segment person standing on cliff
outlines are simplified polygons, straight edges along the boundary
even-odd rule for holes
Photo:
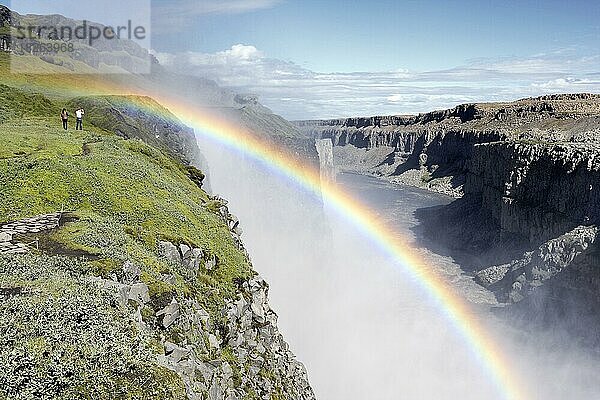
[[[85,114],[84,110],[82,108],[78,108],[80,109],[76,110],[76,130],[83,130],[83,122],[82,124],[84,114]]]
[[[68,120],[69,114],[65,108],[64,107],[61,113],[61,118],[63,126],[63,129],[66,130],[68,129]]]

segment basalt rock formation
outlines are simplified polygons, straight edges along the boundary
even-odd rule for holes
[[[297,126],[311,137],[330,139],[335,146],[336,163],[339,168],[383,175],[396,182],[411,184],[461,197],[448,206],[420,211],[423,233],[441,244],[468,269],[474,272],[477,281],[493,290],[500,301],[521,306],[508,309],[523,310],[528,319],[557,320],[547,315],[551,309],[555,316],[571,313],[581,320],[600,322],[591,310],[600,303],[600,271],[596,236],[600,212],[600,94],[564,94],[525,99],[509,103],[470,104],[416,116],[357,118],[341,120],[296,122]]]

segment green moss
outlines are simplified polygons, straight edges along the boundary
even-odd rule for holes
[[[151,307],[145,306],[141,311],[142,320],[146,323],[150,323],[155,317],[156,316],[154,311]],[[160,346],[161,348],[161,352],[162,350],[162,346]]]
[[[183,343],[187,335],[177,326],[175,325],[169,329],[166,336],[166,339],[171,342],[177,344]]]
[[[122,267],[121,263],[115,260],[109,259],[103,259],[99,260],[91,261],[92,270],[95,276],[99,276],[104,278],[108,278],[112,275],[120,271]]]
[[[256,400],[260,398],[253,388],[245,388],[245,393],[244,400]]]
[[[202,172],[186,166],[162,148],[137,140],[124,140],[112,132],[88,124],[83,132],[63,131],[55,113],[58,108],[48,99],[10,89],[5,92],[0,115],[0,188],[0,223],[64,209],[73,212],[79,219],[46,236],[68,256],[56,258],[61,273],[43,278],[33,275],[37,260],[20,273],[33,276],[34,282],[13,280],[13,284],[35,289],[41,305],[59,308],[65,299],[77,299],[82,295],[81,288],[88,280],[74,281],[69,275],[121,276],[123,262],[128,261],[141,268],[141,281],[148,285],[151,301],[142,311],[142,318],[150,324],[156,323],[155,313],[169,303],[174,296],[196,299],[210,314],[215,324],[222,323],[221,310],[226,298],[233,297],[237,289],[235,282],[252,276],[249,260],[236,246],[226,225],[218,213],[223,202],[211,199],[201,188]],[[107,379],[97,386],[93,378],[71,389],[66,398],[113,398],[119,399],[148,398],[185,399],[185,389],[176,374],[146,362],[136,365],[133,354],[126,364],[114,366],[120,370],[97,372]],[[219,259],[217,268],[210,272],[193,273],[160,257],[157,253],[157,242],[165,239],[177,244],[184,243],[201,249]],[[103,318],[94,329],[117,329],[129,316],[120,316],[112,297],[91,310],[104,313]],[[80,362],[82,380],[90,367],[84,363],[95,358],[96,343],[69,343],[60,349],[65,354],[82,354]],[[141,334],[127,329],[122,334],[123,351],[134,348],[133,343],[141,343],[155,353],[163,351],[156,344],[137,337]],[[29,334],[28,348],[31,354],[43,354],[44,344],[39,335]],[[232,364],[235,385],[241,385],[241,371],[230,350],[223,355]],[[34,102],[25,115],[18,109],[23,101]],[[177,340],[185,338],[187,332],[165,332]],[[55,258],[44,259],[42,272],[46,273]],[[75,305],[70,321],[76,321],[82,305]],[[99,298],[82,296],[83,305],[91,304]],[[102,357],[112,357],[110,351],[102,351]],[[27,333],[27,326],[15,326],[20,329]],[[61,314],[52,308],[53,316]]]
[[[61,110],[51,101],[40,94],[29,94],[8,86],[0,84],[0,120],[5,120],[11,118],[25,118],[44,116],[50,116],[54,115],[58,118]]]
[[[275,393],[272,393],[270,396],[270,400],[285,400],[287,399],[285,395],[284,394],[282,389],[278,387],[278,388],[275,389]]]
[[[164,356],[164,347],[159,340],[153,338],[148,341],[148,346],[151,351],[157,354],[163,354]]]
[[[259,376],[260,376],[270,381],[274,381],[276,380],[276,376],[272,373],[274,372],[268,370],[264,368],[261,368],[260,372],[259,370]]]
[[[225,205],[221,200],[214,200],[210,199],[212,200],[207,201],[206,206],[207,209],[216,214],[217,213],[218,213],[221,207]]]
[[[79,251],[94,254],[100,254],[101,250],[99,247],[94,247],[83,244],[81,238],[84,236],[89,225],[86,221],[78,221],[69,224],[50,234],[50,239],[74,251]],[[112,263],[113,264],[118,263],[114,260],[103,260],[103,264],[107,266]]]
[[[157,278],[146,271],[144,271],[141,276],[141,280],[148,286],[149,290],[149,294],[151,298],[161,298],[167,295],[171,297],[175,291],[173,286]]]
[[[25,345],[29,353],[30,353],[35,357],[43,357],[45,352],[47,351],[47,346],[48,344],[46,338],[42,336],[43,337],[32,337],[27,339]]]
[[[21,158],[28,157],[31,164],[35,161],[39,162],[45,159],[56,157],[73,156],[81,154],[83,141],[78,135],[69,135],[59,131],[49,123],[47,119],[31,118],[30,117],[16,121],[12,121],[2,124],[2,144],[0,147],[0,159]]]
[[[221,357],[223,361],[227,361],[232,369],[232,378],[234,385],[234,387],[239,388],[242,384],[242,377],[239,360],[237,358],[234,354],[230,346],[228,345],[222,350]]]
[[[110,398],[121,399],[186,399],[183,384],[176,374],[156,365],[150,337],[132,324],[128,310],[122,309],[114,300],[114,294],[100,289],[85,277],[82,270],[84,263],[73,258],[30,254],[16,257],[0,256],[0,272],[4,286],[22,287],[27,295],[8,297],[0,305],[0,325],[10,327],[10,335],[0,336],[0,357],[5,375],[0,393],[8,393],[12,397],[36,398],[45,397],[59,399],[87,398],[92,399]]]
[[[133,399],[164,400],[183,400],[187,398],[184,384],[180,377],[174,372],[163,367],[157,365],[150,369],[133,368],[129,372],[118,378],[115,383],[117,390],[104,393],[105,398],[128,400]],[[104,398],[101,394],[100,398]]]
[[[129,227],[128,232],[146,248],[155,248],[158,239],[164,238],[202,248],[219,258],[219,267],[211,277],[217,279],[203,283],[217,284],[224,293],[234,294],[233,279],[248,277],[250,273],[248,261],[235,245],[226,226],[217,213],[223,203],[219,201],[208,201],[208,197],[181,169],[178,161],[139,141],[125,141],[113,135],[104,134],[97,136],[93,152],[86,156],[80,154],[85,138],[76,133],[63,133],[59,127],[52,128],[49,123],[38,120],[26,125],[11,121],[4,136],[8,138],[0,147],[5,155],[23,152],[22,156],[0,160],[0,184],[4,189],[0,194],[0,222],[60,210],[71,210],[80,213],[94,213],[111,218]],[[35,142],[45,143],[43,150],[36,149]]]

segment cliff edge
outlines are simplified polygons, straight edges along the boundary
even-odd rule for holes
[[[229,213],[226,201],[203,191],[204,173],[190,163],[197,152],[191,131],[173,117],[158,117],[125,105],[140,102],[157,109],[159,116],[170,114],[150,98],[88,97],[73,100],[86,105],[88,118],[83,131],[63,130],[56,118],[62,106],[40,94],[31,94],[9,86],[0,87],[0,286],[0,397],[15,399],[48,398],[241,399],[314,398],[304,366],[296,360],[277,327],[277,316],[268,303],[268,284],[256,274],[241,239],[240,221]]]

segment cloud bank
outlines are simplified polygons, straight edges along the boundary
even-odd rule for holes
[[[446,70],[417,72],[400,69],[386,72],[320,73],[304,68],[292,62],[271,58],[253,46],[238,44],[227,50],[211,54],[194,52],[174,54],[156,54],[160,61],[168,67],[180,72],[213,79],[221,85],[239,92],[257,94],[262,103],[288,119],[312,119],[391,114],[410,114],[451,107],[458,103],[513,100],[519,98],[562,92],[591,92],[600,93],[600,54],[579,55],[573,50],[568,49],[521,58],[480,59],[468,61],[465,65]]]

